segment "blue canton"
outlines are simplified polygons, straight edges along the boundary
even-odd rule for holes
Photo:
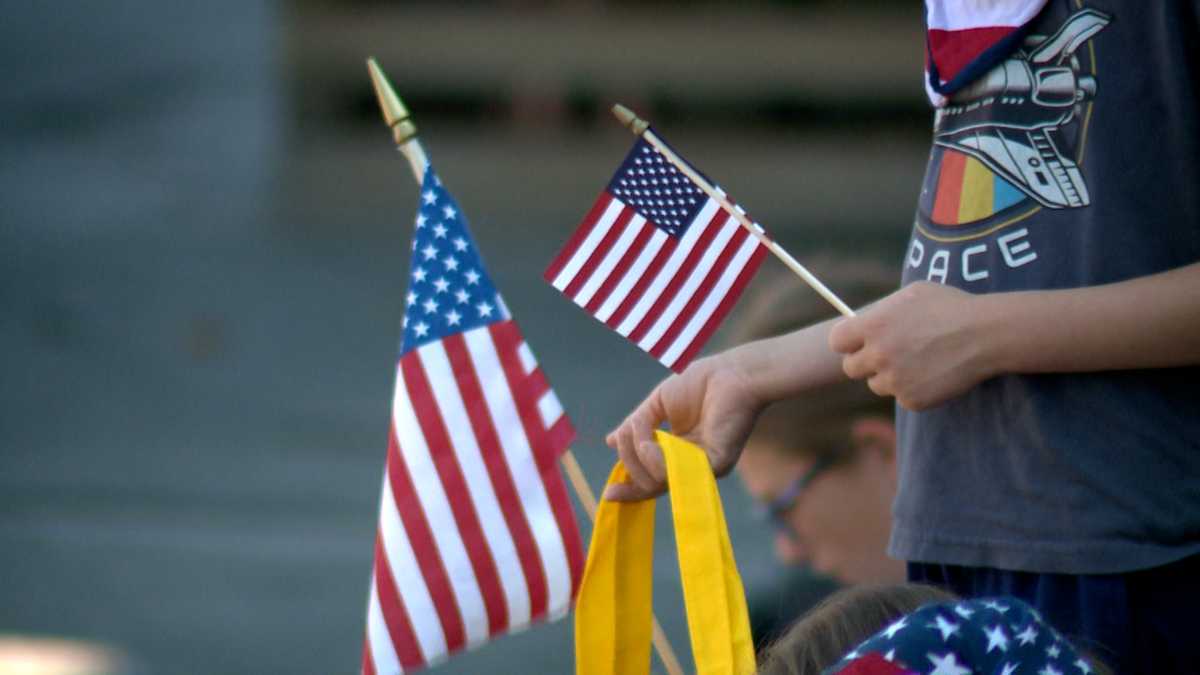
[[[644,139],[639,138],[610,182],[608,192],[669,235],[676,237],[681,237],[707,200],[705,193],[683,174],[668,160]]]
[[[424,175],[412,246],[412,255],[400,353],[402,355],[429,342],[508,318],[508,313],[496,289],[488,276],[458,205],[430,166]]]
[[[995,598],[941,603],[927,605],[899,619],[854,649],[825,674],[838,673],[852,664],[855,659],[874,653],[908,671],[932,675],[970,675],[974,673],[1049,675],[1088,675],[1094,671],[1092,665],[1029,605],[1015,598]]]

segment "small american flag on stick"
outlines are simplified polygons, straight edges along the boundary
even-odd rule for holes
[[[424,176],[414,239],[410,280],[395,388],[368,612],[362,671],[367,675],[408,672],[443,660],[447,655],[541,620],[559,618],[567,612],[580,582],[584,559],[579,532],[557,463],[575,432],[482,264],[459,207],[430,167]]]
[[[704,345],[755,273],[767,251],[730,211],[708,195],[652,145],[640,137],[582,223],[544,273],[545,279],[577,304],[676,372],[681,372]]]

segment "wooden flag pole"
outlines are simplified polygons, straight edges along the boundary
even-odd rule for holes
[[[615,104],[612,109],[613,113],[623,125],[630,129],[634,134],[642,137],[711,198],[716,201],[728,212],[734,215],[741,225],[754,236],[788,267],[844,316],[854,316],[855,312],[816,277],[776,242],[767,235],[763,229],[751,221],[742,210],[728,200],[724,193],[713,186],[651,131],[648,123],[640,118],[628,108],[620,104]]]
[[[398,148],[408,161],[419,187],[429,165],[428,158],[417,137],[417,130],[406,108],[373,58],[367,58],[367,66],[386,122],[391,129]],[[572,451],[568,448],[561,457],[561,461],[576,494],[593,524],[596,516],[597,500]],[[652,634],[653,644],[669,675],[683,675],[681,664],[655,614],[652,618]]]

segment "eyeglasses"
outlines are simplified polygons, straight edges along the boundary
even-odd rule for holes
[[[782,493],[763,505],[764,514],[776,527],[787,528],[786,515],[795,505],[802,493],[813,480],[835,463],[835,456],[830,453],[817,459],[815,463],[805,472],[789,483]]]

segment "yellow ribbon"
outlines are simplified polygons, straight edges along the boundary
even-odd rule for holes
[[[755,659],[743,587],[737,570],[717,487],[709,462],[699,447],[659,430],[656,438],[664,453],[689,632],[697,675],[748,675],[755,671]],[[655,501],[650,500],[634,503],[600,502],[575,612],[576,675],[644,675],[650,670],[652,568]],[[625,469],[619,461],[609,477],[609,485],[629,480]]]

